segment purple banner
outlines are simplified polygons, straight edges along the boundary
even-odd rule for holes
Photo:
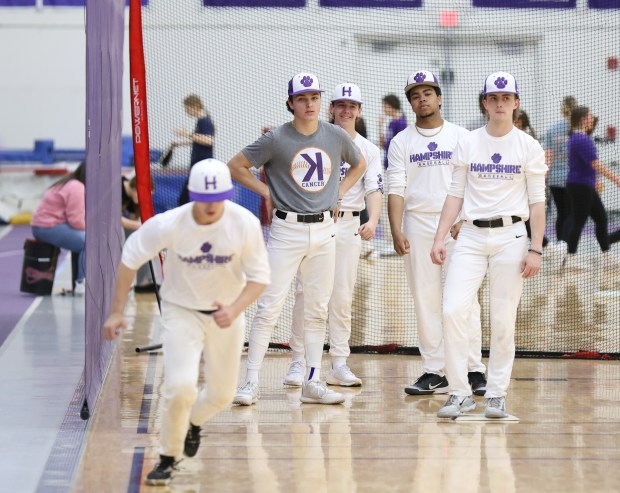
[[[28,7],[35,6],[36,4],[36,0],[0,0],[0,7]]]
[[[80,7],[84,7],[86,3],[86,0],[43,0],[43,6],[67,6]],[[143,6],[148,5],[148,0],[141,0],[141,3]],[[125,0],[125,5],[128,6],[130,0]],[[32,0],[32,4],[34,4],[36,0]],[[0,0],[0,3],[7,0]]]
[[[569,9],[576,8],[576,0],[472,0],[472,5],[476,7],[503,8],[521,8],[544,9]]]
[[[306,6],[306,0],[203,0],[204,6],[225,7],[293,7],[297,8]]]
[[[589,0],[587,5],[591,8],[596,9],[620,9],[620,0]]]
[[[365,8],[369,7],[380,8],[418,8],[422,7],[422,0],[318,0],[321,7],[352,7]]]

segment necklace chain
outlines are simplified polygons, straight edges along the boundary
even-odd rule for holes
[[[432,134],[428,134],[422,133],[417,125],[418,124],[414,124],[415,128],[418,133],[419,134],[424,137],[433,137],[439,134],[443,129],[445,122],[446,121],[444,121],[436,132]]]

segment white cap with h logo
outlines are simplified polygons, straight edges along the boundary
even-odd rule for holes
[[[216,159],[206,159],[198,162],[191,168],[188,187],[190,201],[203,202],[214,202],[232,199],[234,191],[230,172],[226,164]]]
[[[343,83],[336,86],[332,94],[331,102],[342,101],[351,101],[362,105],[361,90],[357,85],[349,83]]]

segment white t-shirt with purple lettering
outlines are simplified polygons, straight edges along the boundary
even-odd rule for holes
[[[228,305],[236,300],[248,281],[264,284],[270,283],[270,268],[259,220],[248,210],[227,200],[223,216],[213,224],[197,225],[192,215],[192,202],[152,217],[127,239],[122,252],[122,263],[135,270],[162,251],[167,249],[164,265],[164,278],[160,292],[162,299],[186,308],[198,310],[212,310],[214,300]]]
[[[357,134],[353,141],[360,150],[366,161],[367,166],[364,174],[349,190],[343,197],[340,211],[362,211],[365,207],[365,197],[372,192],[379,192],[383,193],[383,172],[379,148],[361,135]],[[343,180],[350,167],[349,163],[342,161],[340,167],[340,179]]]
[[[461,215],[465,220],[490,219],[506,216],[519,216],[525,220],[529,219],[529,204],[545,202],[545,175],[548,169],[543,149],[538,141],[515,127],[503,137],[494,137],[488,134],[485,127],[481,127],[459,141],[455,154],[453,178],[448,194],[464,199]]]

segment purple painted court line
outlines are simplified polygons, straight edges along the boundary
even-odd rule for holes
[[[16,226],[0,239],[0,314],[0,346],[2,345],[20,319],[37,297],[33,295],[19,292],[23,256],[23,245],[26,238],[32,237],[31,227],[27,226]]]

